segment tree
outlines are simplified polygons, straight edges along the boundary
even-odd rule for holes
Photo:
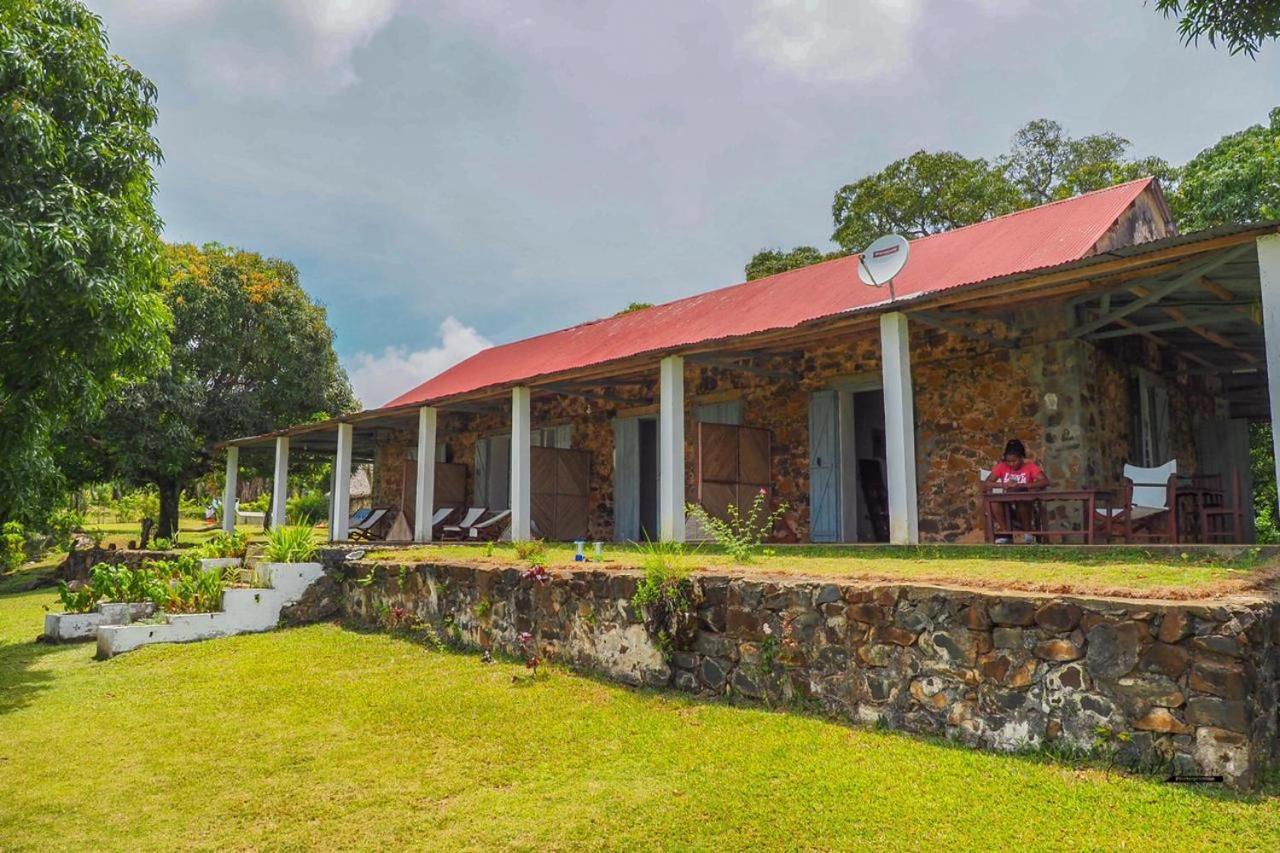
[[[60,427],[94,417],[110,393],[163,367],[168,317],[161,295],[159,223],[153,207],[153,167],[162,156],[150,130],[156,119],[154,85],[109,51],[100,20],[74,0],[9,0],[0,8],[0,267],[0,518],[39,523],[61,492],[61,476],[53,460],[53,435]]]
[[[954,152],[918,152],[894,162],[880,171],[843,187],[836,192],[832,210],[835,227],[832,239],[848,252],[858,251],[883,234],[892,232],[911,237],[920,237],[970,224],[1018,209],[1020,199],[1017,189],[1000,168],[981,158],[969,159]]]
[[[182,489],[214,468],[216,442],[354,410],[358,407],[333,348],[333,337],[324,308],[311,301],[299,284],[298,272],[291,263],[216,244],[200,248],[188,244],[168,247],[166,254],[170,268],[165,295],[174,317],[171,367],[153,379],[130,388],[107,406],[101,421],[89,434],[88,443],[99,448],[110,471],[131,482],[156,484],[162,499],[156,535],[168,538],[177,531],[179,498]]]
[[[1244,53],[1254,59],[1265,41],[1280,38],[1280,0],[1156,0],[1156,8],[1166,17],[1178,17],[1179,31],[1185,44],[1194,44],[1203,36],[1216,48],[1220,40],[1232,54]]]
[[[1181,170],[1181,178],[1177,191],[1170,196],[1170,205],[1176,220],[1184,231],[1196,230],[1232,222],[1248,222],[1280,218],[1280,107],[1271,111],[1268,125],[1255,125],[1242,131],[1225,136],[1216,144],[1197,155]]]
[[[1103,188],[1148,175],[1154,175],[1171,184],[1176,174],[1161,158],[1126,159],[1131,144],[1129,140],[1110,132],[1072,139],[1058,122],[1041,118],[1029,122],[1017,131],[1012,140],[1010,153],[999,160],[1000,166],[1022,196],[1019,207],[1033,206]]]
[[[837,251],[824,253],[811,246],[799,246],[788,251],[764,249],[756,253],[747,264],[744,271],[748,281],[811,265],[843,256],[845,252]]]

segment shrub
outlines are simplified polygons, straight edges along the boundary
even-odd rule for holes
[[[646,576],[638,583],[632,602],[638,608],[664,601],[677,606],[683,603],[682,586],[690,574],[688,556],[683,545],[677,542],[654,542],[647,539],[642,548],[642,565]]]
[[[64,581],[59,581],[59,597],[63,612],[68,613],[85,613],[93,610],[97,602],[91,589],[88,585],[70,586]]]
[[[523,540],[514,542],[514,548],[518,558],[528,562],[533,566],[545,566],[547,562],[547,548],[544,541],[537,539]]]
[[[115,503],[115,508],[118,518],[124,521],[135,522],[140,521],[144,518],[158,518],[159,512],[159,496],[156,490],[143,488],[126,493]]]
[[[203,570],[200,565],[199,558],[193,555],[183,555],[172,560],[152,564],[153,570],[163,577],[166,591],[165,610],[172,612],[210,612],[220,609],[222,596],[227,582],[223,572],[216,570]]]
[[[314,530],[308,526],[283,526],[272,529],[268,532],[263,556],[267,562],[307,562],[314,559],[317,549],[317,543]]]
[[[176,546],[176,541],[172,538],[166,538],[158,537],[152,540],[151,545],[152,550],[163,551],[173,550]]]
[[[716,542],[738,563],[749,563],[761,542],[772,530],[774,525],[787,509],[787,504],[782,503],[771,513],[767,511],[767,490],[761,489],[756,496],[747,515],[743,517],[735,503],[727,507],[728,520],[723,520],[712,516],[700,505],[689,503],[686,508],[688,514],[698,520]]]
[[[25,547],[25,535],[22,524],[13,520],[5,523],[0,530],[0,570],[7,572],[19,569],[26,560]]]
[[[84,514],[69,507],[53,511],[46,521],[45,527],[48,538],[47,547],[64,550],[70,547],[73,537],[73,533],[83,529],[85,521]]]
[[[320,492],[311,492],[288,499],[286,507],[288,518],[292,520],[295,525],[313,525],[328,518],[329,509],[327,496]]]
[[[201,557],[213,559],[226,558],[244,558],[247,552],[248,540],[246,535],[238,531],[230,533],[224,531],[213,535],[202,544],[198,552]]]
[[[96,603],[104,601],[122,603],[152,602],[162,608],[168,600],[167,574],[157,569],[154,562],[135,569],[121,563],[99,563],[90,570],[90,580],[88,586]]]

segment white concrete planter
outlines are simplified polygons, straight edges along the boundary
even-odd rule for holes
[[[150,617],[155,611],[154,603],[148,602],[143,603],[114,603],[100,604],[95,612],[85,613],[49,613],[45,615],[44,639],[55,642],[62,642],[92,639],[101,625],[125,625],[137,620]]]
[[[230,567],[241,566],[244,561],[240,558],[232,557],[230,558],[202,558],[200,561],[202,570],[225,569]]]
[[[104,659],[153,643],[191,642],[243,633],[267,631],[278,625],[282,608],[298,600],[308,587],[324,574],[320,563],[270,563],[258,565],[259,571],[271,575],[272,589],[244,588],[229,589],[224,592],[221,610],[213,613],[171,614],[166,624],[158,624],[101,626],[97,632],[97,657]]]

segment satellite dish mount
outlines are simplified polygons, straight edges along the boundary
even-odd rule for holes
[[[890,301],[896,301],[896,296],[893,287],[893,279],[901,272],[907,261],[909,253],[909,243],[904,237],[894,234],[888,234],[877,239],[864,249],[859,258],[859,277],[864,285],[878,288],[887,285],[890,291]]]

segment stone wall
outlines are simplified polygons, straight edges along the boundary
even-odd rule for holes
[[[1274,603],[1218,603],[1202,605],[992,594],[903,585],[796,582],[701,576],[695,582],[697,605],[680,621],[674,642],[659,643],[631,603],[638,577],[622,572],[582,571],[555,574],[544,587],[523,577],[521,570],[448,565],[343,563],[337,550],[327,556],[342,616],[372,624],[395,612],[401,622],[421,620],[457,643],[516,654],[519,632],[530,632],[548,657],[627,684],[663,687],[772,705],[818,708],[850,721],[948,737],[971,746],[1002,750],[1060,747],[1093,750],[1100,729],[1120,734],[1120,761],[1134,767],[1223,775],[1235,787],[1250,787],[1277,759],[1277,710],[1280,616]]]
[[[1010,312],[1005,321],[980,328],[1003,346],[961,337],[915,322],[912,328],[920,529],[925,541],[981,541],[983,528],[977,470],[995,464],[1007,438],[1020,437],[1055,485],[1068,488],[1117,486],[1129,449],[1128,366],[1142,365],[1167,378],[1171,416],[1171,445],[1186,471],[1195,469],[1194,424],[1216,412],[1217,398],[1207,384],[1175,379],[1163,353],[1119,347],[1103,350],[1066,336],[1065,304],[1048,304]],[[757,364],[800,375],[794,382],[686,362],[687,496],[695,500],[696,407],[703,403],[740,399],[744,424],[772,431],[774,500],[788,504],[803,541],[809,532],[809,394],[851,380],[879,381],[879,337],[865,333],[825,345],[815,345]],[[590,537],[605,540],[613,539],[613,417],[656,412],[656,371],[649,388],[597,386],[594,398],[539,396],[531,404],[534,427],[573,423],[573,447],[592,453]],[[440,440],[449,445],[451,460],[473,466],[478,437],[510,431],[508,412],[483,415],[447,415],[440,425]],[[378,441],[376,501],[400,505],[402,463],[415,440],[411,433],[388,433]],[[637,397],[636,407],[600,400],[621,395]]]
[[[171,560],[175,553],[171,551],[135,550],[91,547],[86,549],[71,550],[57,569],[57,578],[67,581],[87,580],[92,567],[100,563],[123,564],[132,569],[137,569],[145,562],[155,560]]]

